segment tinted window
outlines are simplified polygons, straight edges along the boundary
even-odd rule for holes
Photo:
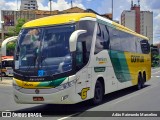
[[[98,24],[97,29],[97,34],[95,46],[95,54],[103,50],[104,49],[109,49],[109,34],[107,28],[107,26],[100,24]]]
[[[142,40],[140,41],[142,53],[147,54],[150,52],[150,46],[147,40]]]
[[[90,54],[91,47],[92,43],[93,34],[95,26],[95,22],[94,21],[90,21],[84,20],[86,21],[80,21],[78,25],[78,29],[82,30],[86,30],[87,32],[83,34],[81,34],[78,38],[78,42],[82,42],[83,50],[84,54],[83,55],[84,60],[85,58],[84,65],[88,62]]]
[[[115,50],[122,51],[121,41],[120,40],[120,31],[117,30],[112,28],[109,28],[110,40],[110,45],[112,50]]]
[[[114,28],[108,27],[110,38],[110,49],[120,51],[134,52],[148,54],[150,51],[150,46],[147,40],[142,40],[142,38],[140,38],[131,34],[118,30]]]

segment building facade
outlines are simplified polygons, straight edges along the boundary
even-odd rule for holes
[[[133,0],[131,3],[131,9],[129,10],[124,10],[121,15],[121,24],[129,28],[138,33],[148,37],[151,41],[150,41],[152,45],[153,41],[153,12],[147,11],[140,11],[140,7],[139,0],[138,1],[138,5],[136,4],[133,5]]]
[[[38,10],[37,0],[21,0],[21,3],[20,10]]]
[[[141,11],[140,16],[141,16],[140,19],[141,17],[140,23],[141,21],[140,25],[141,25],[140,29],[140,33],[145,36],[146,36],[150,39],[153,40],[153,12],[147,11]]]
[[[135,11],[134,10],[128,11],[126,10],[122,12],[121,17],[121,23],[122,25],[127,27],[133,30],[134,31],[136,31],[136,27],[135,29],[136,24],[136,20]]]

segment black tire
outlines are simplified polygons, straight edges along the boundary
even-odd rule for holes
[[[103,88],[103,86],[101,82],[99,81],[97,81],[95,87],[94,97],[92,101],[93,104],[95,105],[100,104],[103,100],[104,93]]]
[[[144,74],[142,80],[142,88],[144,88],[146,80],[146,74]]]
[[[138,81],[137,88],[138,90],[142,89],[143,84],[144,84],[142,76],[139,74],[138,77]]]
[[[3,71],[2,73],[2,77],[5,77],[6,75]]]

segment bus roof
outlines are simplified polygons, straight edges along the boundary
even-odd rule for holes
[[[41,27],[42,26],[56,25],[61,24],[71,23],[79,21],[81,18],[90,17],[99,19],[107,23],[110,23],[111,25],[111,26],[115,27],[115,28],[120,30],[134,35],[140,37],[144,39],[149,40],[148,38],[142,35],[141,35],[130,29],[117,23],[105,18],[100,16],[93,13],[71,13],[69,14],[64,14],[49,16],[50,17],[45,17],[33,20],[28,22],[23,25],[23,28]]]
[[[117,29],[121,30],[125,32],[127,32],[134,35],[138,37],[140,37],[144,39],[149,40],[147,37],[140,34],[124,26],[114,22],[112,24],[117,27]]]
[[[51,16],[38,19],[34,20],[28,22],[23,25],[23,28],[28,28],[32,27],[45,26],[54,25],[68,23],[76,22],[80,20],[81,18],[88,17],[96,18],[96,15],[92,13],[72,13],[68,14],[63,14]]]

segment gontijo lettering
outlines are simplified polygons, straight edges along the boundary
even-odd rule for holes
[[[144,56],[137,56],[131,55],[131,62],[144,62]]]

